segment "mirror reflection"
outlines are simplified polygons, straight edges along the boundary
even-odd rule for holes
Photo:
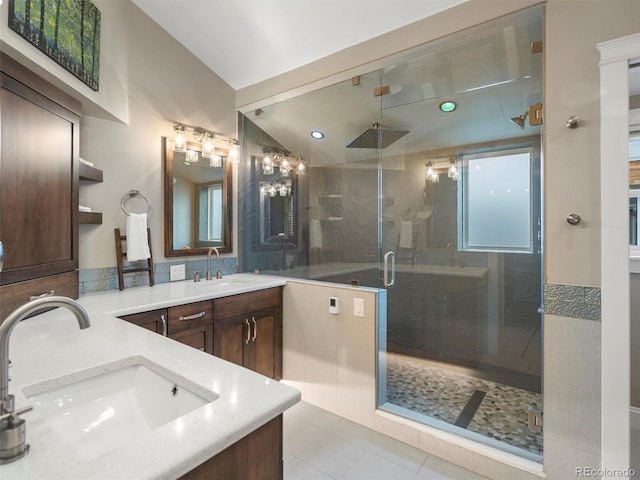
[[[217,155],[210,158],[203,158],[201,145],[197,143],[187,143],[186,152],[173,152],[173,139],[164,138],[165,181],[165,256],[205,255],[209,247],[216,247],[222,252],[231,252],[231,184],[230,180],[231,170],[222,150],[216,150]]]

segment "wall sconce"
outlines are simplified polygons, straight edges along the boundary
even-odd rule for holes
[[[203,148],[202,153],[202,157],[210,159],[215,156],[215,147],[213,141],[215,137],[207,131],[204,136]]]
[[[270,155],[268,154],[263,157],[262,163],[263,173],[263,174],[268,175],[274,174],[274,170],[273,161]]]
[[[288,177],[290,176],[291,166],[289,161],[287,157],[285,157],[281,160],[280,165],[280,172],[282,177]]]
[[[425,164],[426,169],[425,174],[425,179],[428,180],[432,180],[432,178],[435,174],[435,171],[433,167],[433,163],[430,161]]]
[[[186,129],[184,125],[174,123],[173,128],[174,126],[174,152],[182,153],[186,151],[186,140],[185,133]]]
[[[262,164],[263,174],[268,175],[272,175],[276,166],[279,167],[279,174],[281,178],[287,178],[291,176],[292,170],[299,175],[306,175],[306,166],[300,157],[293,157],[289,151],[282,151],[273,147],[263,147],[263,153]]]
[[[229,143],[230,145],[228,157],[230,161],[234,162],[238,161],[239,157],[239,144],[238,140],[229,138]]]
[[[197,163],[199,159],[198,154],[198,152],[193,150],[186,150],[185,155],[185,165],[189,166],[193,163]]]
[[[174,135],[174,152],[183,153],[187,152],[187,145],[186,132],[191,132],[195,142],[202,144],[202,157],[210,159],[210,166],[219,168],[222,164],[222,156],[216,154],[215,140],[219,140],[229,142],[228,157],[231,160],[237,160],[239,149],[239,143],[236,139],[229,137],[225,137],[217,133],[205,130],[200,127],[195,127],[175,122],[173,123]]]
[[[457,165],[455,159],[451,158],[450,160],[450,164],[448,170],[448,177],[455,181],[459,180],[459,170]]]
[[[299,162],[296,168],[296,173],[299,175],[305,175],[306,173],[306,167],[302,160],[298,157],[299,161],[298,159]]]

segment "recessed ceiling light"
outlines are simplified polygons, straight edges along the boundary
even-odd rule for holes
[[[316,139],[321,139],[325,137],[324,133],[318,130],[314,130],[311,132],[311,136]]]
[[[439,106],[439,107],[441,111],[446,113],[453,112],[457,107],[457,106],[456,102],[452,101],[443,101]]]

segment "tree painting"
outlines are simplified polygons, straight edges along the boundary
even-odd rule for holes
[[[100,33],[100,12],[90,0],[9,0],[9,27],[97,92],[99,83]]]

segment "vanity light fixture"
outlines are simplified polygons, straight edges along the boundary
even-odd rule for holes
[[[193,163],[197,163],[199,159],[198,156],[198,152],[193,150],[186,150],[185,157],[185,164],[191,165]]]
[[[269,154],[267,154],[263,157],[262,162],[263,174],[268,175],[270,175],[274,173],[273,159],[272,158]]]
[[[216,155],[214,154],[209,160],[209,166],[213,168],[220,168],[222,165],[222,158],[220,155]]]
[[[204,136],[204,140],[202,146],[202,157],[210,159],[215,156],[215,149],[214,142],[215,136],[209,132],[205,132]]]
[[[315,139],[323,139],[325,135],[324,134],[324,133],[318,130],[314,130],[309,134]]]
[[[450,164],[448,170],[448,177],[455,181],[457,181],[459,177],[459,171],[458,167],[454,158],[450,158]]]
[[[448,100],[441,103],[440,102],[439,108],[442,112],[447,113],[449,113],[455,111],[457,107],[457,103],[453,101]]]
[[[300,157],[297,158],[299,158],[297,167],[296,168],[296,173],[299,175],[305,175],[306,173],[306,166]]]
[[[202,144],[202,157],[210,159],[217,156],[215,150],[215,141],[227,142],[230,146],[227,159],[234,160],[233,155],[237,159],[239,144],[236,138],[225,137],[220,134],[198,127],[190,126],[185,124],[173,122],[174,138],[174,144],[173,151],[179,153],[185,153],[187,149],[187,143],[186,132],[191,132],[193,136],[194,141]],[[222,158],[219,158],[214,163],[222,162]]]
[[[239,144],[238,140],[230,138],[229,137],[229,142],[230,146],[228,155],[228,159],[232,162],[234,162],[238,161],[239,157]]]
[[[291,166],[290,162],[287,157],[285,157],[281,160],[280,165],[280,172],[282,177],[288,177],[290,176]]]
[[[433,163],[430,161],[426,163],[425,179],[430,181],[435,174],[435,172],[433,167]]]
[[[180,124],[174,123],[173,128],[174,126],[174,151],[179,153],[186,152],[186,139],[185,135],[186,127]]]

